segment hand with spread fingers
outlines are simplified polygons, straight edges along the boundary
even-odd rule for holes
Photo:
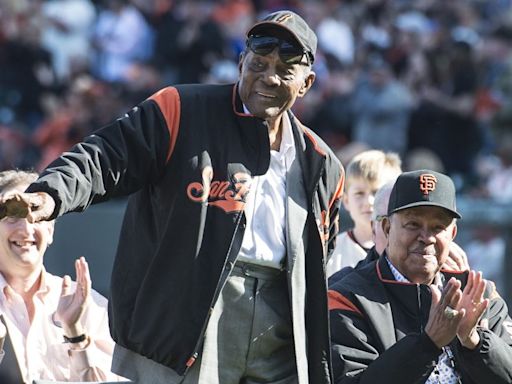
[[[8,216],[12,217],[25,218],[31,223],[49,219],[53,213],[55,207],[55,203],[52,197],[48,194],[44,192],[30,193],[23,193],[16,192],[12,193],[7,193],[1,196],[0,197],[0,219]]]
[[[431,284],[432,300],[428,322],[425,328],[425,332],[436,345],[439,348],[446,346],[456,337],[459,324],[463,316],[463,311],[459,311],[455,310],[461,298],[462,294],[460,289],[461,285],[460,281],[452,278],[448,282],[442,294],[437,286]]]
[[[459,324],[457,332],[457,336],[462,345],[469,349],[474,349],[479,344],[480,338],[476,330],[478,324],[483,314],[489,305],[489,299],[483,299],[483,297],[487,282],[482,277],[482,272],[469,271],[468,280],[463,292],[462,291],[462,296],[456,308],[459,312],[463,312],[464,314]]]
[[[80,321],[87,307],[91,291],[91,281],[89,271],[88,264],[84,257],[80,257],[75,263],[76,275],[76,287],[74,292],[71,292],[71,278],[67,275],[63,277],[61,297],[56,312],[56,317],[62,324],[65,336],[72,338],[84,334],[85,332]]]

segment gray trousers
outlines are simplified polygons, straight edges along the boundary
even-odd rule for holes
[[[227,281],[213,310],[205,335],[202,353],[184,377],[180,377],[172,370],[134,353],[117,347],[114,356],[113,371],[140,383],[165,384],[292,384],[298,381],[293,339],[286,273],[275,269],[238,262]]]

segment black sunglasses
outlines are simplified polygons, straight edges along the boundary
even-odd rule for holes
[[[304,55],[306,55],[308,65],[312,64],[311,63],[310,57],[305,49],[301,47],[284,40],[272,36],[250,35],[247,41],[247,47],[256,54],[264,56],[272,52],[278,46],[278,53],[281,61],[286,64],[291,65],[296,64],[300,64]]]

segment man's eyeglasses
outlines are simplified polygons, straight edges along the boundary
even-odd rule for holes
[[[382,215],[376,215],[374,221],[379,222],[380,222],[385,218],[388,216],[384,214]]]
[[[299,46],[293,44],[285,40],[270,36],[252,35],[247,39],[247,47],[253,52],[258,55],[265,56],[272,52],[278,46],[278,53],[281,61],[286,64],[291,65],[296,64],[300,64],[304,55],[306,55],[308,65],[311,65],[311,60],[305,49]]]

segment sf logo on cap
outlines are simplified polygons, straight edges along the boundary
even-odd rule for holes
[[[423,193],[424,195],[428,195],[429,193],[430,192],[435,190],[437,181],[436,177],[432,174],[421,174],[419,180],[420,178],[420,189]]]
[[[288,19],[292,18],[292,15],[290,14],[285,14],[281,16],[275,21],[279,23],[283,23],[287,21]]]

